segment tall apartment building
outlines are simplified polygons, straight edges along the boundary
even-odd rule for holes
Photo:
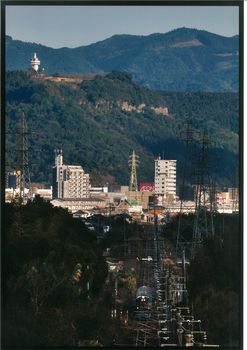
[[[171,197],[175,198],[176,196],[176,160],[164,160],[159,157],[159,158],[155,160],[155,194],[164,196],[164,198]]]
[[[89,174],[86,174],[81,166],[73,165],[67,165],[63,164],[63,159],[62,150],[57,150],[55,154],[55,165],[53,168],[53,193],[52,195],[53,199],[67,199],[84,198],[89,197],[90,193],[89,192],[90,181],[89,180]]]

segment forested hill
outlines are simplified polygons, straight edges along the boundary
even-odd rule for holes
[[[154,175],[154,158],[163,154],[168,159],[178,159],[178,180],[181,179],[181,166],[184,155],[184,146],[180,139],[186,118],[190,112],[194,121],[194,128],[198,131],[202,131],[206,126],[214,143],[213,151],[215,158],[213,168],[216,174],[218,182],[222,185],[232,185],[238,153],[238,93],[212,93],[198,92],[194,93],[156,92],[134,84],[130,76],[126,73],[113,72],[105,76],[97,76],[91,80],[82,82],[60,83],[43,79],[38,79],[25,72],[12,71],[6,74],[6,132],[7,165],[12,167],[17,164],[15,151],[18,141],[17,129],[20,113],[24,111],[30,133],[30,141],[29,158],[33,181],[40,181],[51,183],[52,167],[54,163],[54,149],[63,148],[65,164],[80,164],[91,174],[94,183],[108,183],[129,184],[129,175],[128,158],[133,148],[140,157],[140,165],[138,169],[138,181],[153,181]]]
[[[30,43],[14,40],[10,37],[6,36],[6,66],[8,70],[25,70],[30,67],[30,59],[36,51],[42,66],[48,74],[64,74],[98,72],[125,71],[131,73],[135,82],[156,90],[181,91],[203,90],[208,91],[238,91],[239,63],[239,37],[235,36],[228,38],[201,30],[184,28],[180,28],[167,33],[158,33],[146,36],[124,35],[115,35],[105,40],[86,46],[75,48],[66,48],[55,49],[34,43]]]

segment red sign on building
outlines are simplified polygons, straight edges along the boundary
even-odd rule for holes
[[[148,191],[154,191],[154,183],[140,183],[139,187],[139,191],[143,191],[141,192]]]

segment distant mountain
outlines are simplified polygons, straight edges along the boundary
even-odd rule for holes
[[[210,91],[238,91],[239,41],[238,35],[228,38],[201,30],[184,28],[180,28],[164,34],[154,34],[147,36],[121,35],[115,35],[105,40],[86,46],[75,48],[66,48],[54,49],[41,45],[14,40],[10,37],[6,36],[6,70],[27,69],[30,65],[31,56],[36,51],[47,74],[66,74],[96,72],[124,71],[132,74],[133,80],[137,83],[156,90],[179,91],[205,90]]]
[[[128,165],[129,156],[134,148],[140,159],[137,176],[139,182],[154,181],[154,159],[163,154],[168,159],[177,159],[178,183],[181,183],[182,167],[185,151],[181,136],[185,127],[185,120],[189,113],[192,114],[195,136],[198,140],[198,134],[207,128],[212,141],[211,150],[213,154],[211,166],[219,185],[224,186],[233,186],[238,156],[239,98],[237,93],[181,92],[158,92],[136,85],[127,73],[114,72],[104,76],[99,76],[87,81],[62,83],[54,80],[37,79],[25,72],[12,71],[6,74],[6,138],[7,164],[12,167],[18,165],[16,149],[18,144],[18,127],[21,112],[25,112],[27,123],[30,133],[29,154],[30,166],[33,180],[51,183],[52,167],[54,163],[54,149],[63,148],[65,164],[81,164],[90,174],[94,184],[114,183],[129,184],[130,169]]]

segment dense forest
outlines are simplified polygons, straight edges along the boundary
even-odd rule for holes
[[[203,237],[201,244],[197,246],[194,257],[190,259],[190,263],[186,270],[186,275],[188,295],[187,303],[191,307],[195,317],[201,320],[201,327],[207,331],[208,339],[208,344],[218,344],[224,347],[238,347],[240,343],[241,305],[242,272],[241,267],[242,248],[241,245],[241,235],[239,215],[214,214],[213,220],[215,232],[214,236]],[[171,244],[171,246],[176,247],[178,226],[180,225],[180,231],[183,237],[188,242],[192,242],[194,219],[194,214],[173,218],[168,224],[163,227],[163,235]],[[209,226],[212,218],[208,213],[207,218]],[[191,250],[186,250],[187,257],[191,256]]]
[[[97,245],[96,239],[79,220],[75,220],[67,211],[59,208],[52,208],[51,204],[44,202],[39,198],[24,206],[6,205],[5,218],[5,246],[4,255],[6,284],[4,289],[5,341],[7,346],[18,346],[74,345],[77,338],[74,332],[85,323],[85,316],[79,311],[84,307],[90,315],[88,322],[95,322],[95,308],[92,308],[93,300],[99,296],[107,273],[107,267],[101,251]],[[90,300],[87,299],[86,281],[90,280]],[[77,270],[81,270],[81,277],[77,280],[75,276]]]
[[[181,137],[187,116],[191,114],[197,143],[204,128],[208,129],[211,140],[211,149],[213,156],[211,167],[220,186],[232,186],[238,157],[238,140],[239,120],[238,93],[213,93],[199,92],[191,93],[157,92],[135,85],[128,74],[115,72],[80,83],[59,83],[38,78],[27,72],[14,71],[6,73],[6,161],[7,169],[18,169],[20,163],[17,150],[20,146],[19,123],[21,111],[25,113],[29,134],[29,163],[32,181],[51,184],[52,168],[54,161],[54,149],[63,148],[65,164],[80,164],[91,176],[92,184],[129,184],[129,175],[128,158],[134,148],[140,159],[140,165],[138,169],[138,182],[154,180],[154,159],[160,155],[168,159],[177,159],[178,184],[181,178],[182,165],[185,154],[184,142]],[[158,115],[153,108],[168,107],[169,115]],[[123,108],[124,103],[135,108],[131,112]],[[145,106],[138,110],[139,105]]]
[[[188,273],[188,288],[190,292],[189,296],[195,312],[200,319],[204,320],[204,324],[212,341],[223,346],[239,346],[240,339],[241,309],[241,283],[242,277],[240,265],[240,256],[241,258],[239,229],[237,231],[235,227],[239,228],[238,217],[233,216],[224,218],[221,216],[220,220],[225,220],[225,233],[224,237],[220,237],[208,238],[197,253],[197,255],[191,263]]]
[[[4,348],[11,347],[25,348],[57,346],[61,347],[74,346],[100,345],[111,346],[114,340],[114,334],[118,334],[118,342],[123,342],[126,336],[126,331],[122,329],[119,320],[112,319],[111,312],[113,305],[112,293],[113,289],[111,277],[108,273],[106,259],[102,252],[107,248],[112,250],[113,256],[119,257],[119,248],[123,241],[123,226],[124,218],[120,217],[110,218],[95,218],[97,222],[101,221],[111,226],[111,234],[103,239],[98,243],[95,233],[92,233],[80,219],[74,219],[68,211],[60,208],[53,208],[51,204],[44,201],[37,196],[34,201],[26,205],[6,204],[4,222],[5,229],[3,259],[4,263],[3,292],[3,312],[4,326],[3,330]],[[134,303],[135,281],[132,271],[125,270],[121,277],[121,285],[119,291],[124,299],[131,303],[127,307]],[[142,237],[142,228],[130,223],[125,222],[126,237],[134,239]]]

